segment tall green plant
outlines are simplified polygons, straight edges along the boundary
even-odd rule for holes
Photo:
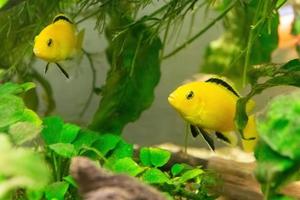
[[[111,21],[105,32],[109,42],[109,46],[107,50],[107,55],[111,68],[107,75],[106,82],[101,93],[102,97],[99,107],[94,116],[94,118],[90,127],[95,130],[102,132],[107,132],[120,134],[123,128],[127,123],[135,120],[140,116],[141,112],[150,106],[154,98],[154,90],[160,79],[160,64],[159,53],[162,46],[160,40],[157,35],[153,35],[148,27],[142,23],[135,26],[120,35],[114,35],[120,30],[134,22],[131,16],[128,12],[129,8],[125,6],[122,8],[115,7],[109,12]]]
[[[241,82],[242,76],[245,80],[245,73],[247,73],[247,69],[250,65],[254,65],[271,62],[271,54],[277,47],[278,40],[277,29],[279,23],[277,10],[285,2],[281,1],[268,1],[254,0],[252,1],[238,1],[223,19],[224,32],[220,38],[211,42],[207,48],[204,58],[204,62],[201,65],[201,71],[208,73],[216,73],[231,78],[237,82]],[[215,6],[222,12],[230,3],[232,1],[223,1]]]

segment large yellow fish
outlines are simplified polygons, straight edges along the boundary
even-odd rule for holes
[[[233,87],[222,79],[218,78],[211,78],[206,81],[198,81],[185,84],[179,87],[169,95],[168,100],[171,105],[190,125],[190,129],[194,137],[201,134],[212,150],[215,149],[213,140],[210,136],[214,132],[217,138],[232,146],[238,145],[238,138],[235,132],[236,130],[234,119],[236,111],[236,103],[240,96]],[[251,140],[242,139],[242,143],[244,150],[248,152],[253,151],[256,142],[257,134],[254,116],[253,115],[249,117],[248,123],[244,131],[245,138],[256,138]],[[251,112],[255,105],[254,101],[250,100],[247,105],[246,109],[247,113]]]
[[[71,20],[61,13],[54,18],[52,23],[45,27],[35,38],[33,51],[36,56],[48,62],[45,69],[45,74],[47,71],[50,63],[55,63],[67,78],[69,78],[69,76],[65,70],[60,66],[58,62],[71,58],[78,52],[81,48],[83,37],[83,31],[77,34],[75,26],[71,21]]]

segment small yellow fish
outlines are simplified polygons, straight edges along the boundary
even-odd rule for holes
[[[55,63],[68,79],[69,77],[67,73],[58,63],[59,62],[73,57],[77,52],[81,50],[82,43],[83,37],[83,30],[77,34],[75,26],[71,21],[71,20],[64,15],[60,14],[54,18],[52,23],[45,27],[35,38],[33,51],[36,56],[48,62],[46,66],[45,73],[46,73],[48,69],[49,63]]]
[[[214,150],[214,142],[210,136],[211,132],[215,133],[216,137],[229,145],[234,146],[238,144],[238,138],[235,132],[236,130],[234,119],[236,111],[236,104],[240,96],[232,86],[222,79],[218,78],[211,78],[206,81],[198,81],[185,84],[179,87],[169,95],[168,100],[171,105],[190,125],[190,129],[194,137],[201,134],[212,150]],[[253,115],[249,117],[248,123],[244,131],[245,138],[256,138],[252,140],[242,140],[242,144],[245,151],[249,152],[253,150],[256,143],[257,134],[254,116]],[[246,108],[247,113],[251,112],[255,105],[254,101],[250,100],[247,105]]]

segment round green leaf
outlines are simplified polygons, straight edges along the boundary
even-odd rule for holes
[[[11,95],[5,95],[0,97],[0,128],[6,127],[7,126],[11,124],[16,122],[22,118],[25,107],[23,102],[21,98]]]
[[[47,200],[51,200],[55,199],[59,200],[63,200],[66,193],[69,187],[69,184],[63,181],[62,182],[58,182],[52,183],[53,184],[47,186],[45,190],[45,195]]]
[[[57,154],[63,157],[67,158],[71,158],[76,155],[77,152],[76,151],[74,145],[66,143],[57,143],[55,144],[49,145],[49,148],[55,152]]]
[[[65,143],[72,143],[74,141],[77,136],[80,129],[80,127],[76,125],[68,123],[66,123],[65,125],[64,123],[60,136],[61,134],[60,142]]]
[[[189,170],[183,173],[179,179],[179,182],[184,183],[199,176],[199,175],[204,173],[205,172],[201,169],[191,169],[193,170]]]
[[[124,173],[131,176],[136,176],[141,173],[144,169],[137,164],[132,158],[127,157],[116,161],[113,167],[113,171],[117,173]]]
[[[142,179],[146,182],[150,184],[158,184],[169,183],[170,181],[169,177],[164,173],[161,170],[154,168],[150,169],[149,169],[143,174]]]
[[[290,95],[282,96],[278,97],[271,102],[268,106],[266,117],[259,122],[258,127],[258,131],[260,136],[262,140],[268,144],[273,150],[282,155],[294,160],[300,160],[300,153],[299,149],[300,145],[300,126],[299,128],[300,120],[300,93],[296,93]]]
[[[145,147],[141,148],[139,156],[140,158],[141,163],[146,166],[151,166],[151,160],[150,149]]]
[[[174,164],[171,168],[171,172],[173,176],[176,176],[180,174],[185,168],[186,167],[182,164],[179,164],[178,163]]]
[[[37,127],[35,124],[28,122],[18,122],[10,126],[9,130],[9,134],[10,134],[12,139],[14,143],[19,145],[31,140],[37,136],[40,133],[41,127]]]
[[[59,143],[61,138],[61,131],[63,127],[64,124],[61,118],[59,117],[52,116],[44,119],[43,123],[43,127],[44,126],[41,134],[43,139],[47,145],[53,144],[55,143]]]
[[[119,142],[121,138],[118,136],[110,134],[104,134],[106,135],[101,135],[98,140],[93,143],[93,147],[94,147],[100,151],[103,155],[105,155],[110,151],[114,149],[116,149],[115,148]]]

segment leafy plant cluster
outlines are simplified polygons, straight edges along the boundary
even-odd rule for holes
[[[256,176],[261,185],[262,190],[265,195],[264,199],[281,199],[292,200],[293,198],[280,194],[280,188],[285,185],[293,181],[300,180],[299,174],[300,168],[300,154],[299,150],[300,142],[299,116],[300,102],[300,97],[299,93],[294,93],[294,94],[278,97],[269,104],[266,113],[258,127],[260,138],[260,140],[256,149],[255,154],[258,164],[255,171]]]
[[[134,156],[134,148],[132,144],[129,144],[119,136],[111,134],[100,134],[70,123],[64,123],[61,118],[53,116],[44,118],[43,121],[31,110],[27,109],[19,95],[34,87],[33,83],[19,84],[7,83],[0,86],[0,113],[1,119],[0,150],[0,199],[20,199],[37,200],[42,198],[49,199],[79,199],[77,192],[77,185],[73,179],[69,174],[69,167],[72,157],[77,156],[86,156],[96,161],[103,167],[116,173],[122,173],[136,177],[147,183],[151,184],[157,187],[168,195],[170,199],[175,198],[202,199],[215,199],[210,194],[209,187],[213,187],[216,184],[214,176],[209,176],[204,170],[199,167],[194,167],[181,163],[177,163],[173,164],[170,170],[163,169],[171,158],[171,153],[162,149],[151,147],[144,147],[139,150],[138,156]],[[41,139],[33,139],[37,137]]]

